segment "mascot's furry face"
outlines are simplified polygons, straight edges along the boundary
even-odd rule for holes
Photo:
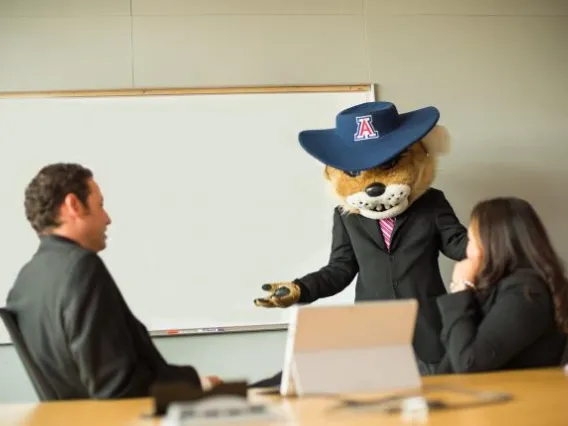
[[[435,177],[437,166],[437,157],[449,151],[450,143],[450,137],[445,127],[437,125],[421,140],[415,143],[397,157],[382,165],[359,173],[356,176],[326,165],[324,174],[325,178],[330,182],[333,193],[339,198],[343,212],[358,214],[371,219],[376,220],[395,217],[403,212],[430,187]]]

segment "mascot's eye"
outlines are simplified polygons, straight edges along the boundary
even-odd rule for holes
[[[399,155],[384,163],[379,167],[382,169],[390,169],[394,167],[400,160],[402,156],[402,154]]]
[[[355,177],[360,175],[360,171],[345,171],[344,173],[351,177]]]

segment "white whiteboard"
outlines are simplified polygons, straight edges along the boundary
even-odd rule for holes
[[[296,135],[303,129],[333,127],[337,112],[349,106],[374,99],[373,90],[364,92],[220,94],[152,96],[41,98],[0,98],[1,179],[0,192],[3,202],[0,209],[4,226],[2,262],[0,269],[0,295],[3,304],[18,271],[37,249],[37,238],[25,219],[23,201],[25,186],[40,167],[52,162],[78,162],[92,169],[105,197],[105,205],[113,221],[108,232],[107,248],[101,254],[131,309],[150,330],[246,327],[288,323],[288,310],[255,308],[252,299],[262,296],[261,285],[266,282],[293,279],[327,264],[331,245],[332,213],[335,201],[327,190],[322,166],[301,149]],[[351,287],[322,303],[353,303],[355,289]],[[0,342],[10,342],[6,331],[0,326]]]

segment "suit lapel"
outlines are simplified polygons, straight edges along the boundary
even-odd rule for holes
[[[430,192],[429,188],[425,193],[411,203],[411,204],[403,213],[396,217],[395,225],[391,239],[391,251],[393,251],[396,247],[402,237],[401,234],[401,229],[404,224],[412,217],[413,212],[417,212],[417,214],[425,214],[420,212],[423,210],[419,207],[417,211],[417,205],[424,201],[424,197]]]
[[[390,247],[391,251],[393,251],[401,238],[401,233],[400,229],[408,219],[411,213],[407,210],[401,214],[396,217],[394,229],[391,238],[391,243]]]
[[[373,239],[377,244],[381,250],[386,251],[386,247],[379,224],[377,220],[370,219],[360,215],[357,215],[360,222],[363,227],[367,232]]]

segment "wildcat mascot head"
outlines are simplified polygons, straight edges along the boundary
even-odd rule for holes
[[[437,156],[447,151],[449,147],[449,135],[443,126],[437,125],[440,115],[438,110],[431,106],[400,114],[395,105],[389,102],[368,102],[348,108],[337,115],[335,129],[303,130],[298,137],[304,150],[325,165],[325,175],[335,195],[339,198],[344,213],[355,213],[374,220],[395,217],[403,212],[430,187],[434,179],[437,165]]]

